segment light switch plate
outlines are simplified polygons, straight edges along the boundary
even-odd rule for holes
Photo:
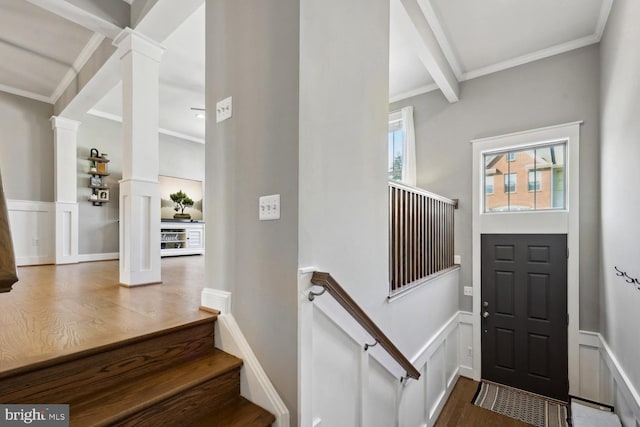
[[[259,199],[259,220],[275,220],[280,219],[280,193],[275,195],[261,196]]]
[[[454,255],[454,264],[456,265],[460,265],[461,263],[461,256],[459,255]]]
[[[228,119],[232,116],[232,97],[228,97],[216,103],[216,122],[218,123]]]
[[[472,296],[473,294],[473,287],[469,286],[464,286],[464,295],[467,296]]]

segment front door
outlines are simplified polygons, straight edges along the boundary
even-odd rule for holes
[[[481,238],[482,336],[482,375],[484,379],[565,401],[568,397],[567,312],[567,237],[563,234],[485,234]]]

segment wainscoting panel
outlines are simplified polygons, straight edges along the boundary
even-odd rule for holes
[[[363,413],[363,426],[371,426],[380,425],[393,426],[397,425],[397,417],[398,399],[401,385],[394,378],[390,378],[388,371],[373,358],[369,358],[368,385],[365,389],[365,403]]]
[[[44,202],[7,200],[10,224],[17,266],[43,264],[51,264],[55,262],[55,204],[51,202]]]
[[[601,334],[588,331],[579,331],[579,338],[579,393],[578,397],[581,397],[603,403],[613,405],[624,427],[637,427],[640,422],[640,395],[629,379]]]

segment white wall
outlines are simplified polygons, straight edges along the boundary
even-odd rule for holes
[[[472,153],[470,140],[583,120],[580,137],[580,328],[597,331],[599,326],[598,280],[599,272],[598,259],[599,237],[593,231],[599,228],[599,117],[599,46],[595,45],[460,83],[461,97],[459,102],[450,105],[438,90],[391,104],[390,109],[395,110],[405,105],[413,105],[416,134],[417,174],[418,186],[450,198],[460,199],[459,208],[455,213],[455,249],[462,258],[461,280],[459,294],[462,310],[471,311],[471,297],[463,296],[462,286],[471,286],[471,229]]]
[[[640,28],[637,24],[640,17],[640,3],[634,0],[619,0],[614,3],[601,45],[601,192],[602,196],[601,211],[602,218],[601,229],[602,248],[601,269],[601,333],[633,388],[640,391],[640,365],[638,359],[640,352],[640,343],[637,326],[640,322],[640,291],[615,274],[614,265],[626,272],[633,277],[640,277],[640,246],[640,223],[638,219],[640,196],[637,186],[638,179],[637,164],[640,157],[640,80],[640,51],[637,44],[640,39]],[[640,404],[636,394],[635,408]],[[630,420],[624,425],[633,425]]]

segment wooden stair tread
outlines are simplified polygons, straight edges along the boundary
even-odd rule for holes
[[[187,330],[197,325],[215,323],[217,317],[217,313],[211,313],[210,316],[184,324],[180,324],[175,326],[119,340],[113,342],[95,346],[83,350],[44,360],[4,371],[0,371],[0,379],[16,376],[21,374],[39,369],[46,369],[69,361],[73,361],[81,358],[103,353],[153,339],[157,337],[166,335],[172,332]]]
[[[19,369],[12,372],[11,376],[0,377],[1,388],[0,399],[3,403],[38,403],[44,401],[51,403],[66,403],[84,395],[108,388],[122,381],[123,377],[132,378],[176,365],[176,360],[189,360],[208,353],[214,346],[214,317],[125,340]]]
[[[240,396],[231,403],[218,411],[211,411],[188,425],[190,427],[244,427],[248,426],[255,427],[265,427],[270,426],[274,423],[276,419],[274,415],[257,405],[249,401],[243,397]]]
[[[133,414],[205,382],[240,368],[242,364],[241,360],[217,349],[212,348],[207,354],[169,367],[163,370],[151,372],[110,387],[102,391],[83,396],[69,402],[71,409],[70,419],[73,425],[106,425],[117,421]]]

